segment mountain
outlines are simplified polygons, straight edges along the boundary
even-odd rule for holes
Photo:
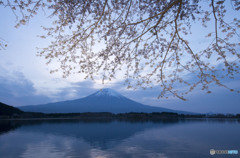
[[[90,112],[108,112],[117,113],[138,112],[170,112],[185,113],[187,112],[177,111],[165,108],[148,106],[134,101],[126,97],[111,89],[106,88],[98,91],[95,93],[86,97],[80,99],[60,102],[46,104],[38,105],[21,106],[20,109],[26,112],[34,112],[55,113],[69,113]]]
[[[20,114],[24,112],[20,110],[19,109],[5,104],[0,102],[0,115],[9,116],[10,116],[14,114]]]

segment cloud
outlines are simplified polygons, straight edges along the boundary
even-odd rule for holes
[[[172,96],[172,94],[167,94],[168,99],[162,98],[159,99],[157,98],[161,91],[161,86],[154,86],[153,88],[149,88],[145,90],[139,88],[135,90],[131,89],[127,89],[126,86],[124,88],[124,82],[119,82],[109,87],[116,90],[125,96],[131,99],[144,104],[154,106],[168,108],[172,109],[192,112],[201,113],[206,113],[210,112],[217,113],[240,113],[240,108],[239,104],[240,100],[240,94],[235,92],[230,92],[228,89],[212,84],[209,87],[212,92],[211,94],[208,94],[204,91],[202,91],[200,86],[196,87],[194,91],[185,96],[187,99],[187,101],[183,101],[177,98]],[[222,82],[229,87],[240,91],[240,77],[236,76],[235,80],[226,79]],[[184,88],[183,86],[179,88]]]
[[[28,104],[45,103],[50,101],[51,100],[47,97],[42,95],[36,95],[36,91],[34,87],[32,82],[25,78],[25,75],[24,77],[23,73],[15,71],[16,72],[8,72],[2,67],[0,67],[0,101],[8,104],[17,106],[20,105]]]
[[[240,109],[239,105],[240,99],[240,94],[235,92],[230,92],[228,89],[214,85],[210,85],[210,90],[213,92],[209,94],[204,91],[201,90],[201,87],[197,87],[193,92],[185,96],[187,99],[187,101],[183,101],[175,97],[170,97],[167,99],[162,98],[158,99],[153,95],[157,93],[160,93],[160,88],[158,92],[156,88],[154,88],[151,90],[147,90],[144,94],[141,99],[143,103],[154,106],[158,106],[172,109],[192,112],[201,113],[206,113],[210,112],[217,113],[232,113],[237,114],[235,113],[240,113]],[[230,87],[231,87],[235,88],[239,90],[240,86],[240,80],[235,80],[237,81],[228,82],[224,83]]]
[[[97,91],[93,88],[94,82],[89,80],[79,82],[69,82],[61,80],[56,80],[46,84],[47,85],[43,87],[36,85],[31,81],[25,77],[23,73],[19,71],[8,71],[5,67],[0,66],[0,102],[3,102],[7,104],[15,106],[28,105],[45,104],[45,103],[61,101],[81,98],[86,96]]]
[[[94,88],[94,82],[90,80],[84,80],[86,81],[72,83],[67,87],[65,87],[59,88],[59,93],[55,94],[56,96],[55,100],[58,101],[62,100],[67,100],[78,99],[89,95],[97,91],[98,90]]]

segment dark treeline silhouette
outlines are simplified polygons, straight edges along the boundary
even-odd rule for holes
[[[173,119],[202,118],[239,118],[240,120],[240,114],[232,115],[234,114],[226,114],[228,115],[220,114],[213,114],[209,115],[203,114],[191,114],[193,115],[185,114],[181,114],[169,112],[165,112],[141,113],[132,112],[128,113],[122,113],[116,114],[108,112],[103,112],[75,113],[56,113],[48,114],[42,113],[28,112],[24,112],[19,114],[6,115],[2,116],[0,114],[0,119],[51,119],[90,119],[97,120],[95,119],[102,120],[115,120],[113,119],[120,120],[134,120],[145,121],[152,120],[169,119]]]

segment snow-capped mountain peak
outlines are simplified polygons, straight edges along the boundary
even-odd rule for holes
[[[104,88],[90,95],[83,98],[78,99],[69,101],[65,101],[59,102],[40,105],[28,106],[22,106],[20,109],[24,111],[31,112],[35,112],[56,113],[74,113],[95,112],[106,112],[117,113],[138,112],[148,112],[146,113],[153,112],[178,112],[174,110],[157,107],[148,106],[134,101],[124,96],[113,90],[108,88]]]
[[[119,98],[120,97],[124,97],[122,95],[115,91],[109,88],[104,88],[102,89],[101,89],[93,95],[96,96],[105,96],[118,97]]]

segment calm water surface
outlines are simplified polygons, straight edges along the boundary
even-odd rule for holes
[[[240,121],[236,120],[181,120],[169,121],[147,122],[91,121],[73,120],[51,120],[45,121],[41,120],[29,121],[0,121],[0,158],[75,158],[79,157],[86,158],[143,158],[186,158],[223,157],[240,157],[240,154],[234,155],[215,155],[211,156],[209,153],[210,149],[223,150],[238,150],[240,153]]]

